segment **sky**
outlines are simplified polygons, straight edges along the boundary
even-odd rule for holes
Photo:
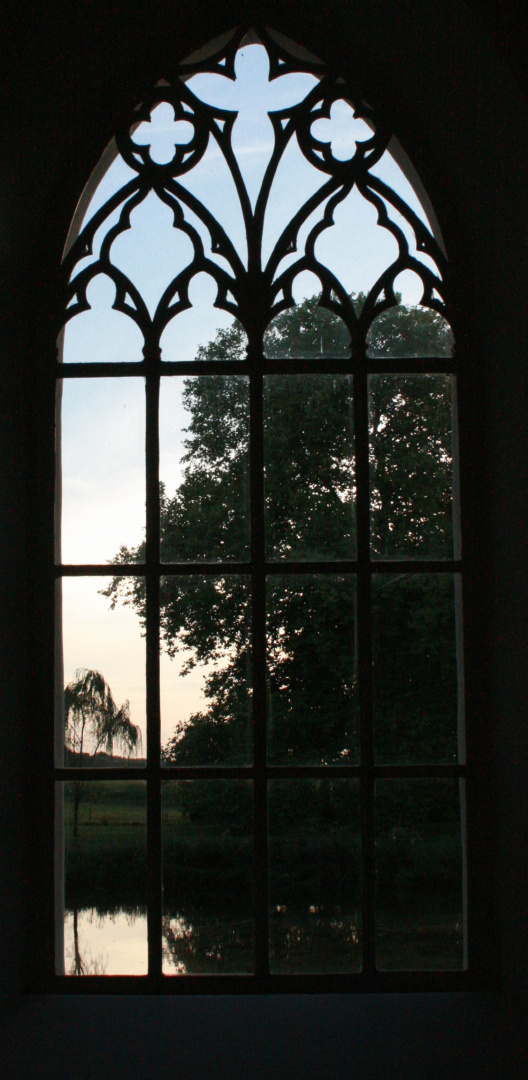
[[[143,378],[106,379],[64,379],[62,401],[62,560],[66,563],[104,563],[113,559],[121,545],[136,546],[143,537],[145,521],[145,410]],[[99,595],[106,579],[68,578],[63,580],[63,639],[65,683],[73,679],[76,668],[95,668],[103,673],[118,704],[129,699],[132,721],[141,726],[145,740],[145,643],[135,611],[120,606],[111,612],[107,599]],[[303,99],[318,81],[309,74],[285,75],[269,84],[267,56],[262,46],[250,45],[238,51],[235,83],[220,75],[195,75],[186,84],[203,101],[239,112],[233,131],[233,145],[253,206],[272,147],[274,134],[266,111],[288,107]],[[131,213],[131,228],[117,237],[111,248],[112,262],[123,270],[137,286],[152,314],[166,285],[193,258],[190,238],[173,227],[173,212],[152,193]],[[315,248],[317,257],[335,273],[349,292],[368,291],[397,254],[395,237],[377,225],[377,210],[354,189],[334,212],[334,225],[321,234]],[[142,337],[132,320],[111,308],[116,293],[112,282],[98,274],[87,291],[91,310],[77,315],[66,326],[63,344],[63,362],[141,361]],[[213,307],[217,286],[203,273],[193,280],[189,294],[193,306],[168,325],[161,342],[163,359],[195,359],[197,348],[213,339],[218,329],[232,325],[232,316]],[[247,264],[244,226],[234,184],[217,144],[212,139],[201,162],[180,181],[210,209],[227,231],[243,262]],[[281,231],[302,203],[326,181],[326,175],[308,164],[294,140],[285,153],[271,191],[264,225],[263,258],[266,262]],[[163,379],[160,409],[160,475],[171,496],[180,478],[186,415],[181,401],[182,378]],[[179,676],[180,660],[161,655],[162,743],[172,736],[175,724],[201,707],[206,669],[199,668],[183,678]],[[175,124],[172,107],[161,104],[133,133],[137,144],[150,144],[152,158],[161,163],[172,159],[175,141],[187,143],[193,127],[183,120]],[[371,131],[344,100],[333,104],[330,119],[317,119],[312,133],[322,140],[331,140],[333,155],[342,161],[352,156],[355,144],[370,137]],[[387,151],[372,171],[399,193],[430,229],[428,218],[415,193],[391,155]],[[118,155],[100,182],[83,219],[85,225],[101,205],[135,175]],[[395,280],[406,304],[417,303],[422,295],[418,277],[408,271]],[[321,290],[317,277],[306,272],[297,277],[293,291],[296,302]],[[102,240],[119,215],[119,209],[96,233],[93,254],[76,265],[75,274],[98,258]],[[224,259],[211,253],[206,230],[190,211],[185,216],[199,231],[209,256],[227,269]],[[391,207],[390,214],[409,236],[411,254],[416,254],[413,232]],[[299,233],[299,252],[310,228],[321,215],[321,209]],[[282,261],[279,273],[295,258],[295,254]],[[417,256],[434,269],[428,256]]]

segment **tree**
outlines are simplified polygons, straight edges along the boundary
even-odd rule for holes
[[[249,761],[250,592],[245,578],[229,574],[229,561],[249,557],[248,506],[249,410],[247,380],[234,375],[187,379],[184,398],[189,415],[183,480],[172,497],[161,489],[161,555],[163,561],[226,560],[225,577],[165,577],[161,587],[162,646],[173,656],[182,651],[188,655],[184,673],[198,663],[218,664],[205,680],[206,708],[178,727],[162,752],[166,761],[181,764],[243,764]],[[279,575],[268,580],[267,614],[269,754],[273,763],[327,763],[357,760],[359,733],[357,698],[357,643],[354,585],[349,576]],[[269,559],[330,560],[354,557],[356,546],[352,379],[346,375],[267,375],[264,402],[266,543]],[[449,377],[440,376],[409,377],[382,375],[371,381],[371,457],[372,553],[391,558],[448,555],[451,538],[451,426]],[[313,297],[275,318],[264,341],[268,356],[346,355],[349,347],[345,325]],[[435,311],[398,305],[379,316],[369,334],[369,350],[376,355],[450,355],[452,339],[448,325]],[[392,619],[389,593],[382,598],[383,644],[375,677],[382,687],[379,724],[397,735],[384,737],[390,761],[401,747],[401,724],[398,720],[398,658],[405,615]],[[451,704],[443,713],[437,685],[427,686],[413,715],[414,732],[406,731],[404,757],[412,759],[430,744],[441,755],[453,723]],[[436,634],[445,685],[453,683],[454,648],[448,598],[444,620],[438,620],[432,579],[424,577],[419,598],[427,643]],[[245,335],[237,323],[199,351],[198,359],[236,358],[244,355]],[[110,600],[132,605],[144,621],[145,597],[143,580],[115,577],[105,591]],[[144,545],[132,550],[121,548],[118,561],[133,562],[144,557]],[[423,679],[423,657],[417,661],[411,679]],[[402,608],[401,595],[393,589],[394,604]],[[354,299],[359,311],[365,298]],[[425,730],[437,726],[436,736]]]
[[[374,319],[367,334],[366,342],[368,354],[373,357],[451,356],[454,340],[450,325],[435,309],[403,305],[401,294],[395,293],[396,305],[386,309]],[[350,355],[350,335],[343,321],[329,310],[319,306],[319,295],[301,301],[295,308],[285,310],[272,321],[265,335],[264,346],[267,357],[346,357]],[[350,296],[356,313],[359,318],[367,297],[363,292]],[[207,358],[224,358],[218,350],[219,336],[207,348],[214,351]]]
[[[92,763],[102,746],[111,756],[115,743],[127,756],[141,747],[141,729],[130,721],[130,708],[128,699],[119,709],[114,701],[110,687],[99,671],[80,668],[75,672],[74,680],[67,685],[64,692],[65,740],[68,762],[81,766]],[[72,781],[73,810],[73,841],[77,841],[78,829],[78,811],[84,788],[83,781]]]

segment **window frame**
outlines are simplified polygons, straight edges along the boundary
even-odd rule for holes
[[[89,976],[79,979],[59,975],[38,980],[53,992],[255,993],[467,989],[482,985],[479,958],[469,971],[451,972],[376,972],[372,962],[374,935],[370,932],[371,948],[366,951],[363,972],[343,975],[272,975],[265,971],[264,948],[260,949],[260,970],[256,976],[212,975],[161,977],[161,821],[160,800],[161,780],[172,778],[239,776],[254,778],[257,791],[273,776],[360,775],[365,786],[372,786],[375,776],[423,776],[423,766],[378,766],[372,761],[372,692],[368,690],[370,675],[364,675],[362,739],[366,751],[361,767],[269,767],[265,761],[265,726],[261,722],[255,748],[259,762],[252,769],[162,768],[159,762],[159,577],[168,573],[204,572],[204,567],[170,566],[159,562],[159,527],[158,469],[159,459],[158,411],[159,378],[164,374],[209,374],[203,364],[170,363],[149,355],[143,363],[126,365],[97,364],[97,371],[88,371],[89,365],[55,365],[51,379],[116,375],[145,377],[147,389],[147,561],[147,697],[149,701],[146,770],[134,770],[134,778],[148,780],[149,902],[152,923],[160,921],[159,948],[153,939],[148,948],[153,971],[147,976]],[[358,598],[364,627],[370,624],[369,592],[371,575],[402,569],[402,561],[369,563],[368,487],[368,420],[367,375],[397,370],[401,374],[436,373],[460,375],[464,336],[455,324],[457,339],[457,372],[453,361],[428,359],[397,361],[392,369],[385,361],[367,360],[325,362],[324,373],[343,372],[354,376],[356,423],[356,441],[364,442],[359,455],[364,477],[357,482],[364,495],[357,505],[358,557],[338,572],[358,572]],[[318,371],[317,362],[273,361],[255,357],[241,364],[222,365],[221,374],[249,374],[254,453],[251,467],[253,556],[251,569],[255,581],[254,606],[258,624],[263,625],[265,575],[278,569],[277,564],[266,564],[263,547],[262,436],[262,379],[265,374]],[[257,895],[267,900],[265,869],[265,795],[262,789],[257,817],[257,864],[260,868]],[[373,928],[372,804],[364,824],[367,843],[363,858],[367,888],[366,914]],[[115,568],[105,564],[55,568],[51,577],[137,573],[139,566]],[[461,560],[405,561],[406,572],[461,572]],[[469,741],[467,765],[424,767],[427,775],[454,775],[469,779],[474,768]],[[360,634],[363,672],[370,668],[370,634]],[[324,563],[301,563],[298,568],[288,564],[287,573],[328,570]],[[471,904],[468,931],[470,942],[478,940],[478,910],[473,920]],[[263,636],[259,633],[256,645],[257,662],[264,671],[265,660]],[[107,779],[131,779],[128,770],[105,770]],[[55,780],[71,778],[71,770],[52,770]],[[226,563],[208,567],[206,572],[226,572]],[[256,715],[264,716],[265,703],[262,692]],[[75,777],[92,776],[91,770],[75,770]],[[372,803],[372,790],[365,800]]]

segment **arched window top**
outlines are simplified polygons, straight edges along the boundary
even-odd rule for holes
[[[133,112],[106,151],[81,197],[66,245],[64,265],[68,280],[67,322],[84,313],[83,323],[66,329],[62,359],[99,360],[96,347],[80,348],[85,333],[91,336],[98,306],[110,308],[124,359],[139,360],[153,351],[167,360],[192,360],[220,326],[227,329],[236,319],[244,329],[250,353],[264,345],[265,354],[274,357],[281,338],[281,315],[295,304],[317,300],[317,332],[299,346],[313,353],[359,357],[366,346],[370,355],[401,355],[402,325],[407,354],[451,355],[453,340],[446,318],[447,258],[441,234],[426,193],[401,147],[378,115],[341,80],[330,75],[322,63],[275,32],[236,31],[181,63],[173,86],[162,79]],[[421,313],[414,337],[406,313],[411,309]],[[383,313],[396,308],[397,321]]]

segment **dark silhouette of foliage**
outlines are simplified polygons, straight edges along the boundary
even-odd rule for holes
[[[250,761],[250,593],[246,578],[229,574],[229,561],[249,558],[249,416],[247,379],[239,376],[203,376],[186,380],[184,400],[189,414],[182,481],[172,497],[161,486],[161,556],[163,561],[225,560],[226,576],[165,577],[161,584],[162,647],[171,655],[185,654],[184,674],[196,664],[217,664],[205,679],[206,708],[179,726],[161,753],[165,761],[180,764],[236,764]],[[353,582],[338,575],[294,575],[269,578],[267,634],[268,660],[269,752],[272,762],[323,763],[358,760],[356,612]],[[352,380],[348,376],[300,375],[266,376],[264,405],[266,545],[269,559],[329,560],[355,557],[355,490]],[[451,494],[451,409],[449,376],[374,376],[370,385],[372,548],[374,557],[449,557],[452,553]],[[379,629],[380,652],[374,672],[377,746],[386,760],[452,760],[456,704],[452,579],[446,578],[439,590],[436,577],[426,574],[412,584],[416,612],[410,623],[404,588],[374,595],[374,620]],[[349,345],[344,323],[312,298],[281,314],[266,332],[265,347],[270,356],[344,355]],[[379,316],[369,334],[369,349],[378,355],[449,354],[453,343],[450,328],[435,311],[398,305]],[[198,359],[242,358],[246,337],[237,323],[199,351]],[[128,603],[145,619],[145,593],[142,579],[115,577],[105,591],[112,604]],[[401,691],[402,644],[414,657],[408,685],[424,684],[419,695]],[[129,563],[145,557],[142,543],[135,550],[121,549],[118,560]],[[354,299],[359,312],[365,298]]]

